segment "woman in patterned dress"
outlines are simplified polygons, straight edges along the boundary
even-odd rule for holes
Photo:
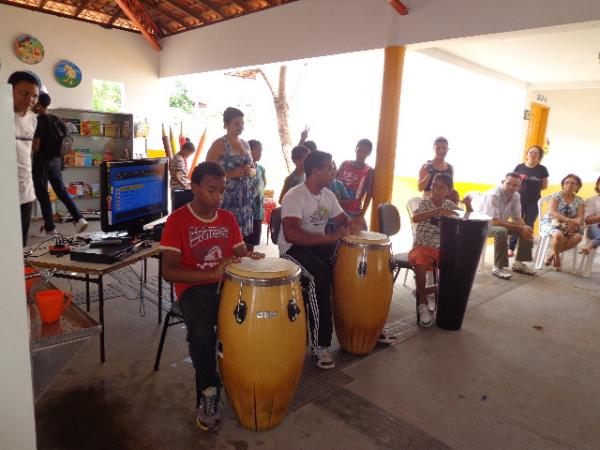
[[[220,164],[225,171],[227,179],[222,208],[232,212],[235,216],[241,231],[245,239],[253,233],[253,210],[252,205],[254,193],[252,183],[252,179],[256,174],[248,143],[240,138],[244,128],[244,114],[239,109],[228,107],[223,114],[224,127],[226,131],[225,135],[213,142],[207,154],[206,160]]]
[[[582,235],[585,204],[583,199],[576,194],[582,186],[582,181],[577,175],[569,174],[561,181],[562,190],[551,195],[548,213],[542,219],[540,225],[540,230],[542,235],[551,237],[551,251],[545,262],[546,266],[553,265],[554,270],[559,271],[561,267],[560,254],[576,246],[582,240]]]

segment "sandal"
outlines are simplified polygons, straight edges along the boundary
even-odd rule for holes
[[[560,257],[557,255],[554,259],[553,266],[553,270],[559,272],[561,271],[561,264]]]

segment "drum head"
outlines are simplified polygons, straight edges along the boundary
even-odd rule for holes
[[[291,261],[285,259],[274,257],[267,257],[257,260],[252,259],[248,257],[243,257],[240,263],[229,264],[224,271],[228,274],[243,278],[254,279],[275,279],[284,278],[296,275],[299,271],[299,267]]]
[[[345,236],[341,239],[344,241],[355,244],[389,244],[389,238],[384,234],[375,232],[365,231],[358,232],[360,233]]]

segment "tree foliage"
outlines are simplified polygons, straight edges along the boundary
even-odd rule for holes
[[[97,111],[108,112],[118,112],[122,111],[123,105],[123,93],[124,87],[123,83],[101,80],[93,80],[93,109]]]
[[[187,114],[192,114],[195,106],[195,102],[190,96],[188,91],[185,85],[179,80],[177,80],[175,85],[174,92],[170,95],[169,102],[169,106],[180,109]]]

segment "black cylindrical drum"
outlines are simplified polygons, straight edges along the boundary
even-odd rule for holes
[[[487,231],[490,217],[474,213],[467,213],[462,217],[441,217],[440,229],[441,239],[440,245],[439,286],[436,325],[440,328],[448,330],[460,330],[473,282],[477,269],[484,244],[487,238]]]

